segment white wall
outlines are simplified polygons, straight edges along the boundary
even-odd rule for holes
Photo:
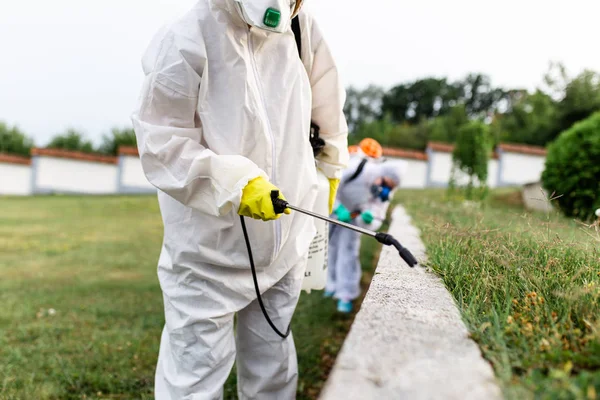
[[[442,152],[432,151],[429,156],[430,168],[431,168],[429,186],[447,186],[450,180],[453,162],[452,161],[452,154],[447,152]],[[469,180],[468,176],[461,171],[457,171],[455,177],[457,185],[466,185]]]
[[[452,164],[451,154],[449,153],[432,151],[429,155],[430,170],[429,174],[429,185],[434,186],[447,185],[449,181],[450,177],[450,173]]]
[[[498,171],[499,163],[497,159],[491,159],[489,160],[488,167],[488,173],[487,184],[489,188],[494,188],[498,186]]]
[[[35,192],[58,192],[92,194],[113,194],[117,192],[117,165],[86,161],[58,158],[43,156],[37,156],[33,159],[36,174],[34,188]]]
[[[520,154],[519,153],[501,152],[501,163],[502,167],[500,184],[505,185],[521,185],[527,183],[536,182],[541,179],[541,175],[545,168],[545,157],[540,156]]]
[[[0,163],[0,195],[27,195],[31,194],[31,166],[18,164],[6,163]]]
[[[138,193],[153,192],[157,190],[146,180],[138,156],[122,154],[120,158],[120,165],[53,157],[40,155],[34,157],[32,166],[0,162],[0,195],[26,195],[35,192],[41,193],[56,192],[90,194]],[[429,166],[427,161],[405,158],[388,157],[389,162],[397,162],[403,178],[400,188],[410,188],[443,187],[447,186],[451,175],[452,157],[450,152],[429,151]],[[539,181],[544,168],[545,157],[504,151],[500,153],[501,160],[491,159],[488,168],[488,178],[487,183],[489,187],[516,185]],[[466,175],[459,172],[457,176],[457,184],[462,185],[468,182]],[[427,181],[428,168],[430,176]],[[32,174],[34,182],[32,186]]]
[[[126,190],[130,192],[134,189],[138,189],[141,191],[151,191],[156,189],[148,181],[143,171],[140,159],[134,156],[123,155],[120,157],[121,173],[121,178],[120,185]]]
[[[451,177],[452,161],[452,154],[447,152],[440,152],[434,151],[430,153],[429,159],[431,164],[431,172],[429,185],[434,187],[447,186]],[[499,163],[497,159],[490,158],[488,165],[488,174],[487,183],[488,187],[493,188],[498,186],[498,173]],[[455,177],[457,185],[467,185],[470,177],[461,171],[457,171]]]
[[[401,181],[400,188],[412,189],[425,188],[426,182],[427,162],[420,160],[390,157],[386,157],[389,163],[398,163],[401,173],[402,180]]]

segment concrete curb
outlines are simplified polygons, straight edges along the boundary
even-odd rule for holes
[[[479,348],[468,336],[468,331],[462,320],[452,297],[438,277],[419,267],[411,270],[391,248],[384,248],[372,283],[320,398],[321,400],[390,399],[501,399],[501,392],[495,381],[492,368],[481,356]],[[393,212],[393,220],[389,231],[421,261],[426,260],[425,247],[420,238],[420,233],[402,207],[398,206]]]

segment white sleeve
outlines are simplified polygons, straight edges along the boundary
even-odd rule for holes
[[[328,46],[324,39],[320,30],[314,19],[306,13],[302,13],[302,17],[307,19],[309,29],[312,54],[310,55],[312,60],[309,70],[309,78],[312,90],[312,121],[320,126],[320,136],[325,142],[325,146],[322,152],[317,158],[317,165],[328,178],[340,178],[342,170],[347,165],[349,157],[347,140],[348,134],[348,128],[343,110],[346,94],[339,77],[338,70]]]
[[[215,216],[220,216],[238,210],[243,187],[251,180],[259,176],[268,177],[257,165],[245,157],[234,155],[218,155],[202,145],[202,127],[196,111],[202,72],[206,58],[182,50],[188,39],[177,37],[169,31],[157,39],[149,48],[144,61],[145,79],[137,110],[132,116],[143,170],[150,183],[185,205]]]

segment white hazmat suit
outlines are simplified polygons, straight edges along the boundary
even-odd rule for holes
[[[166,323],[162,337],[156,376],[156,399],[219,399],[237,354],[238,390],[241,399],[295,399],[297,376],[297,361],[292,335],[284,341],[271,330],[258,307],[238,213],[243,188],[254,178],[263,177],[281,189],[291,204],[311,209],[316,198],[317,176],[309,135],[310,118],[320,126],[326,147],[315,162],[328,178],[339,178],[347,159],[347,128],[342,110],[345,98],[331,54],[312,18],[301,12],[303,64],[298,56],[294,35],[288,25],[283,33],[271,32],[247,26],[235,0],[200,0],[192,10],[156,36],[142,61],[146,78],[137,110],[132,117],[143,169],[149,181],[160,190],[158,196],[164,224],[164,241],[158,265],[158,276],[163,291]],[[263,299],[271,319],[284,332],[291,319],[300,293],[309,246],[315,232],[313,221],[297,212],[273,222],[246,220]],[[236,338],[233,333],[235,312],[238,316]],[[271,0],[267,2],[286,6],[286,0]]]
[[[402,168],[398,165],[388,162],[378,163],[372,160],[366,163],[361,173],[354,180],[348,181],[354,174],[363,158],[363,156],[352,157],[347,170],[343,174],[337,196],[336,207],[341,204],[352,213],[356,213],[356,217],[351,222],[352,224],[375,231],[379,229],[385,219],[389,202],[384,202],[372,194],[371,188],[376,179],[386,176],[399,185]],[[362,271],[359,256],[361,235],[354,231],[332,224],[330,228],[329,238],[328,265],[326,291],[334,294],[335,298],[346,302],[356,299],[360,294],[360,282]],[[369,211],[374,215],[373,221],[368,224],[361,219],[360,212]]]

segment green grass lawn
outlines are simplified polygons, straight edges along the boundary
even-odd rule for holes
[[[151,399],[155,361],[163,322],[162,299],[156,276],[156,264],[162,238],[162,227],[155,197],[38,197],[0,200],[0,399]],[[513,192],[495,193],[481,208],[447,200],[443,191],[401,191],[398,198],[407,208],[422,230],[430,258],[429,265],[440,275],[456,299],[471,333],[494,368],[508,398],[595,399],[600,392],[600,236],[597,231],[553,214],[526,214]],[[352,320],[336,315],[333,301],[321,299],[321,291],[309,295],[303,294],[293,323],[300,364],[299,399],[316,399]],[[364,239],[361,259],[366,272],[364,281],[367,285],[379,248],[372,240]],[[226,385],[226,399],[235,399],[234,377]]]
[[[49,399],[151,399],[155,365],[163,319],[162,298],[156,275],[156,267],[162,239],[162,227],[156,197],[60,197],[0,198],[0,348],[0,399],[38,400]],[[352,318],[336,315],[334,301],[322,299],[322,291],[302,295],[293,323],[300,367],[299,399],[315,399],[318,394],[351,323]],[[371,267],[378,248],[370,240],[364,248],[363,256],[364,264]],[[235,380],[232,376],[226,387],[226,399],[235,399]]]
[[[479,344],[485,357],[493,366],[508,399],[596,399],[600,393],[600,235],[597,227],[587,227],[553,213],[526,213],[521,206],[518,193],[509,191],[493,192],[491,197],[482,207],[448,200],[444,191],[429,190],[425,191],[402,191],[396,199],[404,204],[422,231],[424,240],[428,248],[429,266],[438,273],[454,296],[473,337]]]

